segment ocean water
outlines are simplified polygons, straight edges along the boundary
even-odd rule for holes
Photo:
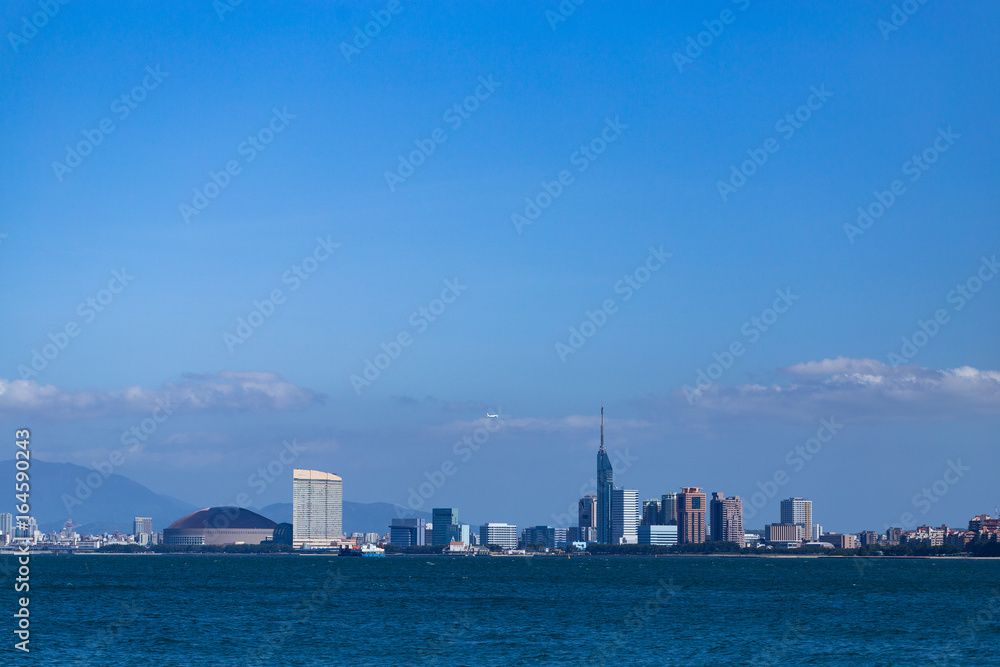
[[[77,665],[789,665],[1000,665],[1000,560],[869,560],[821,558],[459,558],[429,557],[345,558],[318,556],[80,555],[31,558],[31,654],[13,651],[15,597],[9,572],[3,579],[6,624],[0,664]]]

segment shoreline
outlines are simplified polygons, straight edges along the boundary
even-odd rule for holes
[[[615,559],[632,558],[651,559],[674,558],[776,559],[851,559],[874,560],[928,560],[981,561],[1000,560],[1000,556],[934,555],[868,556],[812,554],[684,554],[509,554],[498,554],[490,556],[460,556],[441,554],[408,554],[399,553],[385,555],[391,558],[397,557],[447,559],[462,559],[471,558],[481,560],[492,558],[535,558],[559,560],[569,560],[581,558],[610,558]],[[228,557],[279,556],[304,556],[338,558],[340,553],[267,552],[251,553],[203,552],[102,552],[88,551],[72,552],[43,550],[29,552],[1,551],[0,557],[5,555],[16,556],[125,556],[224,556]]]

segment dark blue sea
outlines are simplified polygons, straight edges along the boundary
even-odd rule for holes
[[[6,625],[0,663],[50,665],[750,665],[1000,665],[1000,561],[961,559],[895,560],[691,557],[647,558],[460,558],[430,557],[344,558],[320,556],[81,555],[32,557],[30,578],[31,654],[13,651],[15,598],[10,570],[3,578]]]

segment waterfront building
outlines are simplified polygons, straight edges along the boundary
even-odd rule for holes
[[[587,527],[597,527],[597,497],[593,494],[588,494],[579,500],[578,505],[578,527],[582,528]]]
[[[721,492],[713,492],[710,509],[711,537],[712,541],[726,541],[736,543],[742,548],[745,544],[744,530],[742,519],[742,500],[737,496],[727,497]]]
[[[25,538],[33,540],[37,539],[36,534],[40,535],[35,517],[29,517],[27,523],[19,522],[15,522],[12,529],[14,538]]]
[[[148,517],[134,517],[133,524],[134,528],[133,531],[133,535],[138,541],[141,535],[146,534],[148,542],[148,537],[152,532],[152,519]]]
[[[332,473],[313,470],[293,469],[293,544],[295,548],[328,547],[334,541],[343,537],[342,486],[342,478]]]
[[[8,545],[13,537],[13,515],[10,513],[0,513],[0,545]]]
[[[536,527],[525,528],[522,532],[521,541],[522,547],[527,547],[530,545],[539,545],[549,549],[553,549],[560,545],[564,545],[567,541],[567,529],[548,526],[534,526]]]
[[[660,505],[661,513],[661,518],[659,523],[662,525],[677,525],[677,493],[673,492],[669,492],[661,495]]]
[[[808,540],[813,536],[812,511],[812,501],[797,497],[785,499],[780,502],[780,523],[785,524],[796,524],[802,527],[801,538]]]
[[[827,533],[823,534],[820,541],[832,544],[834,548],[843,549],[856,549],[860,546],[856,536],[852,534]]]
[[[638,490],[614,488],[612,495],[612,539],[611,544],[637,544],[638,540],[637,531],[640,521]]]
[[[604,444],[604,413],[602,404],[601,413],[600,447],[597,457],[597,491],[596,498],[598,542],[604,544],[613,544],[612,527],[613,523],[612,512],[612,495],[614,490],[613,477],[613,469]]]
[[[480,526],[479,537],[480,544],[484,546],[496,545],[504,549],[516,549],[518,545],[517,526],[505,523],[488,523]]]
[[[187,515],[174,522],[163,531],[165,544],[179,546],[204,545],[259,544],[272,539],[277,524],[271,520],[245,508],[228,506],[206,508]]]
[[[876,531],[864,531],[859,534],[859,541],[862,546],[878,546],[881,542],[881,537]]]
[[[801,542],[803,538],[802,526],[794,523],[775,523],[765,525],[765,540],[768,542]]]
[[[681,491],[677,496],[677,520],[679,539],[680,544],[701,543],[705,542],[706,532],[705,520],[706,512],[706,494],[702,492],[701,487],[682,487]]]
[[[979,539],[986,540],[996,540],[1000,535],[1000,519],[991,516],[987,514],[975,515],[969,522],[968,529],[977,535]]]
[[[832,543],[815,540],[807,542],[799,543],[789,543],[785,545],[789,548],[793,548],[798,546],[805,547],[817,547],[831,549],[835,548]]]
[[[403,547],[414,546],[424,546],[426,543],[426,521],[421,518],[402,518],[400,519],[392,519],[389,528],[389,540],[391,544]]]
[[[567,542],[575,542],[592,543],[597,542],[597,531],[596,527],[571,527],[567,529]]]
[[[906,531],[902,533],[901,543],[914,545],[937,546],[943,545],[945,536],[948,531],[947,525],[939,528],[924,525],[910,531]]]
[[[283,545],[293,545],[293,527],[291,523],[278,523],[273,531],[272,542]],[[155,543],[156,533],[151,541],[154,545]]]
[[[642,503],[641,525],[659,525],[661,515],[660,500],[656,499],[645,499]]]
[[[466,555],[473,553],[468,544],[461,541],[455,540],[446,545],[443,551],[444,555]]]
[[[956,546],[963,549],[967,546],[967,544],[975,538],[976,534],[972,531],[956,530],[949,530],[944,537],[944,543]]]
[[[458,512],[457,508],[434,508],[432,511],[432,545],[439,546],[447,546],[453,541],[462,541],[461,529],[458,522]]]
[[[671,546],[678,544],[678,525],[639,525],[637,533],[639,545],[648,545]]]

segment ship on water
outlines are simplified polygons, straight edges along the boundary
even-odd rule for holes
[[[340,551],[340,556],[363,557],[385,557],[385,549],[372,544],[364,544],[359,546],[352,546],[342,547]]]

